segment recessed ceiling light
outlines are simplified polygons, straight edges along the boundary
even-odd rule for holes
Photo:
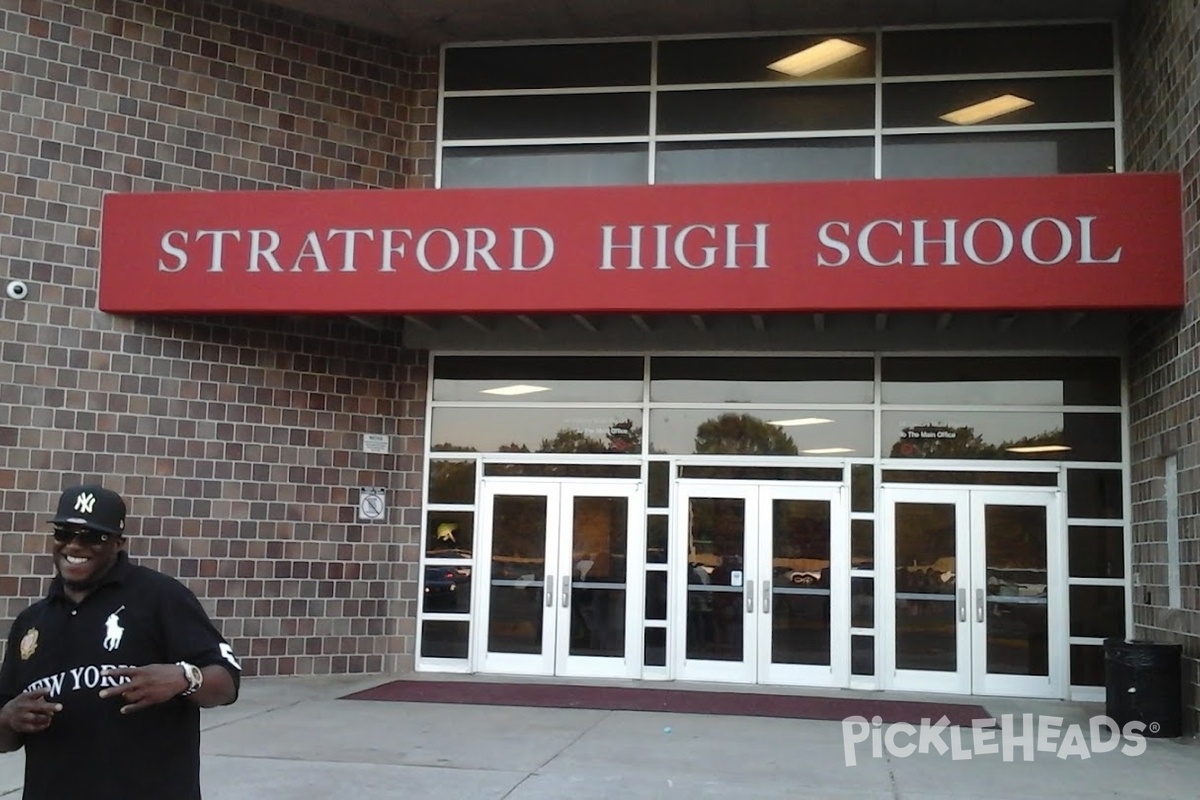
[[[964,107],[940,116],[942,120],[960,125],[971,125],[1013,112],[1034,105],[1033,101],[1011,94],[1006,94],[985,101]]]
[[[1017,453],[1039,453],[1068,451],[1073,449],[1069,446],[1058,444],[1050,444],[1046,445],[1017,446],[1005,448],[1007,451]]]
[[[828,447],[826,448],[807,449],[800,452],[807,454],[834,454],[855,452],[852,448],[838,447]]]
[[[769,69],[795,77],[802,77],[863,52],[866,48],[861,45],[838,38],[831,38],[778,60],[768,65]]]
[[[779,420],[769,421],[770,424],[782,427],[801,426],[830,423],[834,421],[827,418],[811,417],[806,418],[800,418]]]
[[[522,395],[546,391],[550,391],[550,387],[546,387],[522,384],[515,384],[517,385],[504,386],[491,389],[481,390],[481,393],[509,396]]]

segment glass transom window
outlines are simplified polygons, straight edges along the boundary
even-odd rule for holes
[[[909,177],[1059,174],[1120,171],[1113,34],[1110,23],[1061,24],[779,34],[447,47],[444,52],[438,155],[440,187],[626,185],[638,183],[751,182]]]

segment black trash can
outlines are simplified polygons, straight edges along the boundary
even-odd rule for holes
[[[1104,646],[1106,689],[1106,713],[1120,728],[1132,720],[1145,723],[1144,737],[1174,738],[1182,735],[1181,645],[1160,643],[1133,639],[1107,639]]]

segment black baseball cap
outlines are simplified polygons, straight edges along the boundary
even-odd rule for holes
[[[126,506],[119,494],[100,485],[78,485],[65,489],[58,502],[57,514],[50,522],[55,525],[77,525],[102,532],[120,536],[124,531],[126,515]]]

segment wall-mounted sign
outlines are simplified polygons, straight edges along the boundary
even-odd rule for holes
[[[379,454],[387,454],[390,450],[390,444],[388,435],[379,434],[363,433],[362,448],[363,452]]]
[[[359,500],[358,517],[359,521],[377,523],[384,522],[386,518],[386,493],[384,488],[376,487],[364,487],[359,490]]]
[[[946,426],[924,426],[920,427],[907,427],[901,430],[900,439],[927,441],[932,440],[952,440],[958,438],[959,430]]]
[[[1126,173],[1041,177],[619,187],[109,194],[103,204],[99,307],[112,313],[482,313],[974,310],[1143,308],[1181,306],[1185,297],[1179,175]]]

